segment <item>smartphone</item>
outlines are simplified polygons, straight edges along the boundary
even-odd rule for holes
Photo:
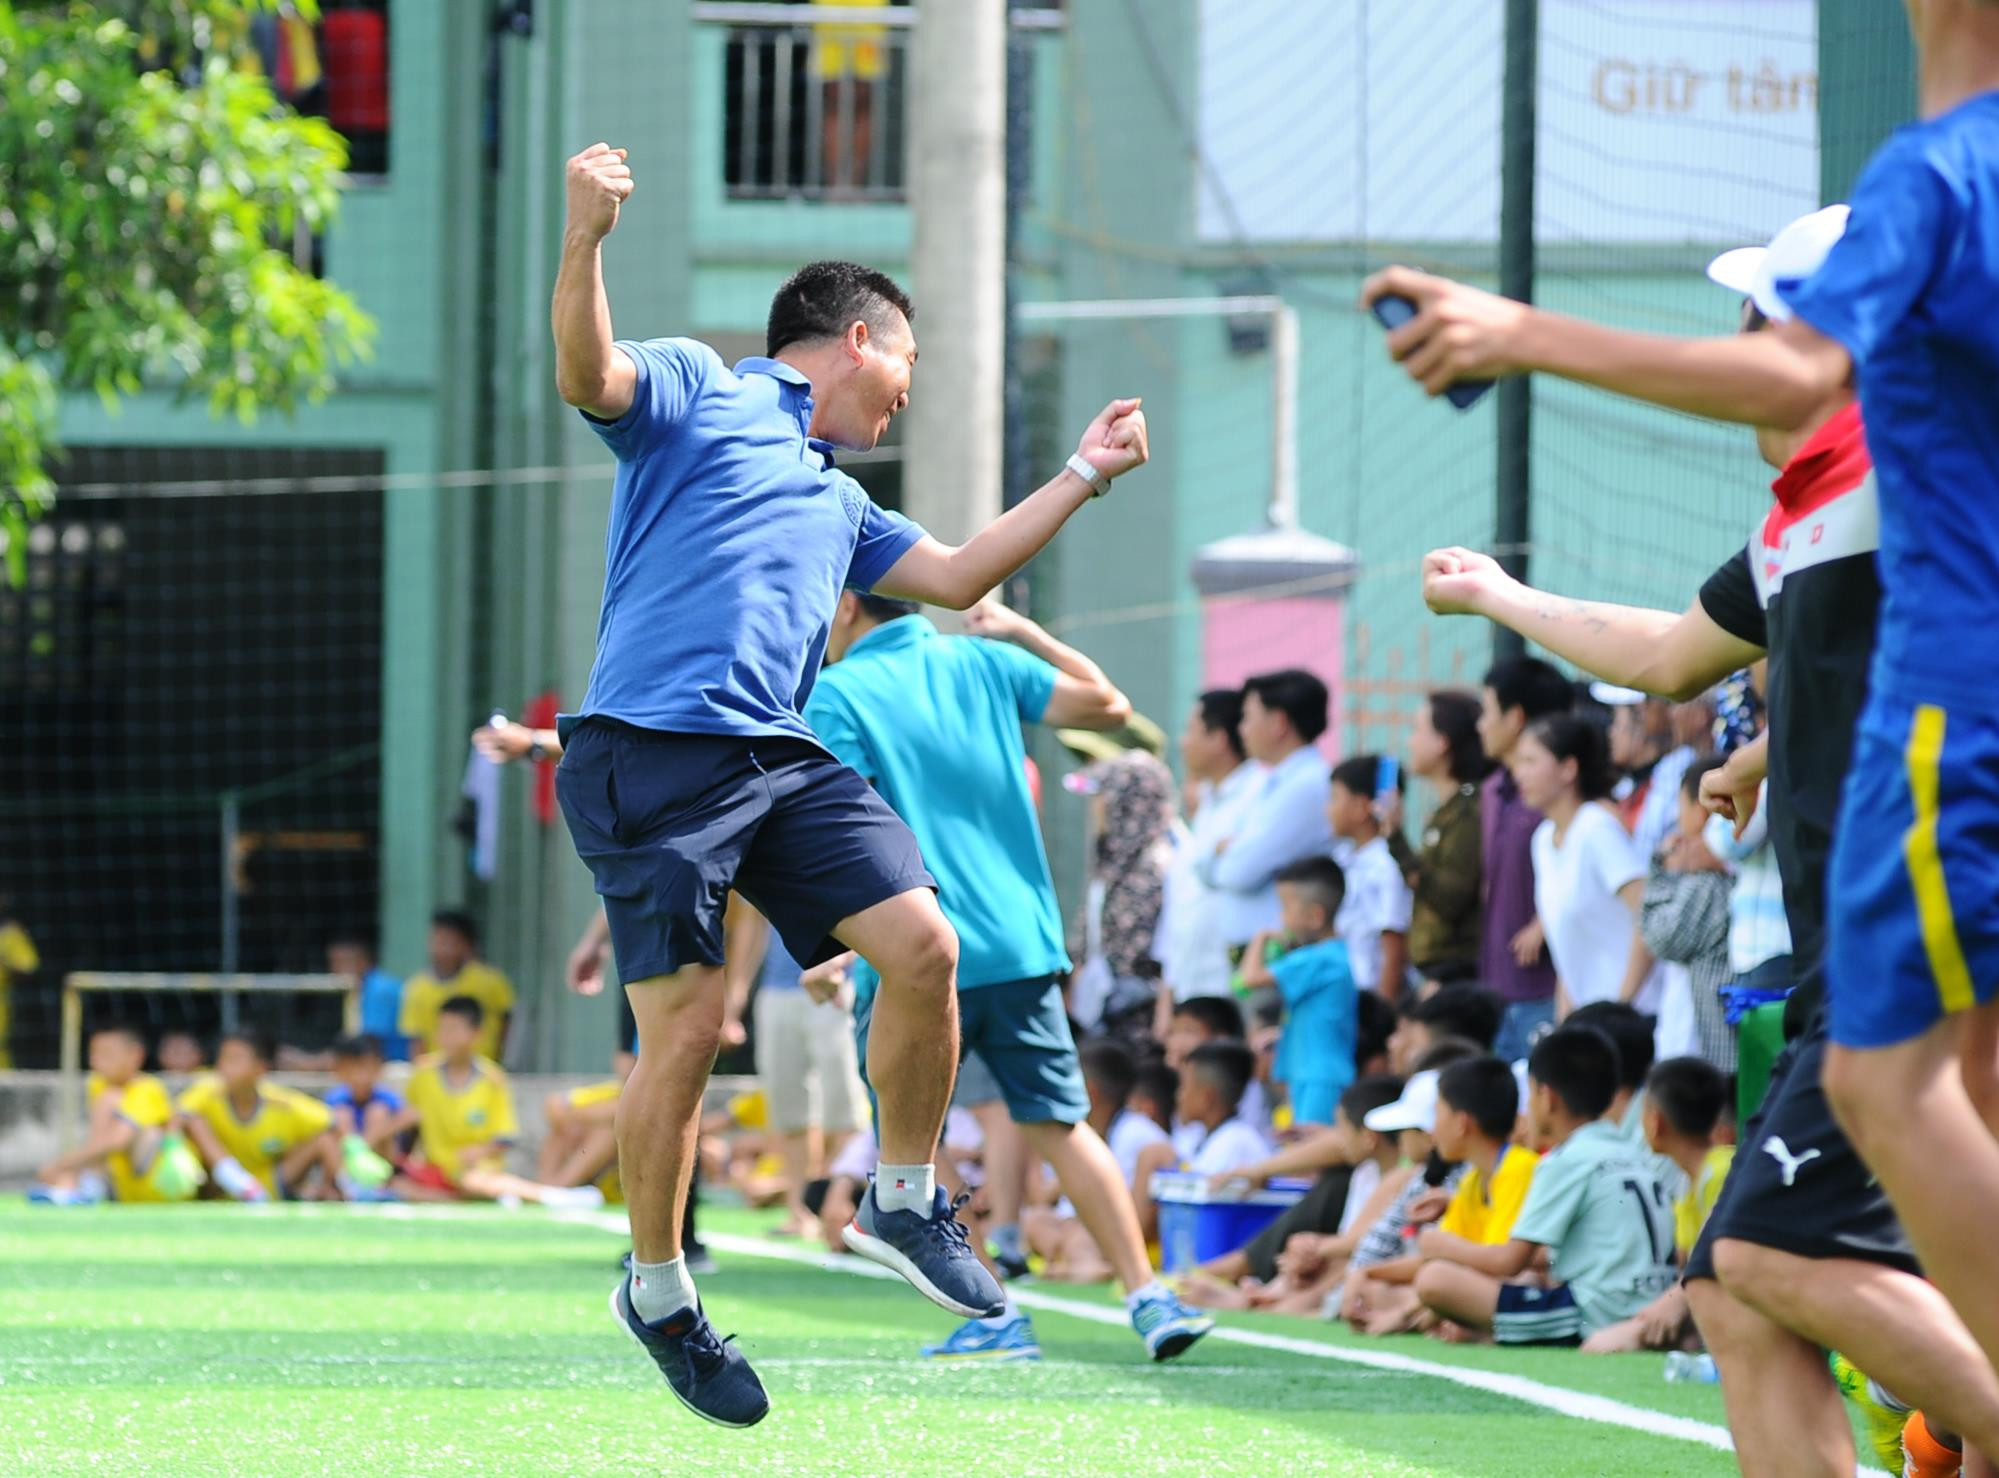
[[[1393,755],[1385,755],[1380,758],[1377,768],[1377,800],[1385,804],[1391,801],[1399,795],[1400,785],[1399,760]]]
[[[1403,296],[1390,294],[1376,299],[1372,306],[1372,312],[1386,329],[1392,330],[1401,326],[1416,316],[1417,309],[1413,301]],[[1467,409],[1481,398],[1495,384],[1493,380],[1458,381],[1444,391],[1445,398],[1459,410]]]

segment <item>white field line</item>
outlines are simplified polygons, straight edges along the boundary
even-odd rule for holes
[[[1733,1452],[1733,1443],[1725,1428],[1518,1376],[1444,1364],[1390,1352],[1339,1346],[1223,1324],[1208,1339],[1442,1381],[1507,1397],[1569,1417]],[[707,1246],[729,1254],[757,1257],[830,1272],[896,1282],[903,1281],[889,1270],[855,1257],[780,1245],[762,1239],[718,1233],[703,1238]],[[1068,1299],[1029,1287],[1012,1292],[1017,1304],[1104,1325],[1128,1328],[1127,1317],[1120,1309]],[[551,1219],[625,1234],[629,1223],[622,1211],[545,1211]],[[457,1210],[451,1207],[384,1205],[356,1209],[357,1214],[401,1220],[449,1219]]]

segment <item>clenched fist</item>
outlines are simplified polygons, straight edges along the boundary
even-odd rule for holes
[[[1113,400],[1086,429],[1078,448],[1079,455],[1105,477],[1114,478],[1143,464],[1149,457],[1147,427],[1139,398]]]
[[[615,228],[622,203],[630,196],[636,186],[624,150],[599,141],[568,160],[566,168],[567,214],[569,229],[586,235],[593,240],[601,240]]]

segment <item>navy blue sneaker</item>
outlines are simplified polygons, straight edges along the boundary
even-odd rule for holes
[[[744,1429],[762,1420],[769,1412],[770,1401],[758,1377],[732,1339],[719,1339],[698,1304],[673,1315],[656,1326],[644,1324],[631,1308],[628,1277],[613,1289],[609,1307],[622,1328],[654,1361],[676,1398],[693,1413],[717,1425]]]
[[[1005,1297],[999,1285],[974,1254],[965,1229],[955,1214],[969,1197],[953,1202],[938,1188],[930,1218],[911,1211],[885,1211],[879,1208],[872,1183],[842,1235],[848,1249],[901,1275],[933,1302],[965,1319],[992,1318],[1004,1311]]]

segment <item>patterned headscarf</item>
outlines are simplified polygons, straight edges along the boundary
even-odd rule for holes
[[[1104,883],[1105,893],[1101,922],[1101,941],[1105,959],[1116,975],[1156,976],[1159,968],[1153,956],[1155,931],[1163,901],[1164,879],[1170,860],[1174,786],[1171,772],[1152,754],[1133,749],[1095,766],[1105,814],[1091,864],[1091,877]]]

